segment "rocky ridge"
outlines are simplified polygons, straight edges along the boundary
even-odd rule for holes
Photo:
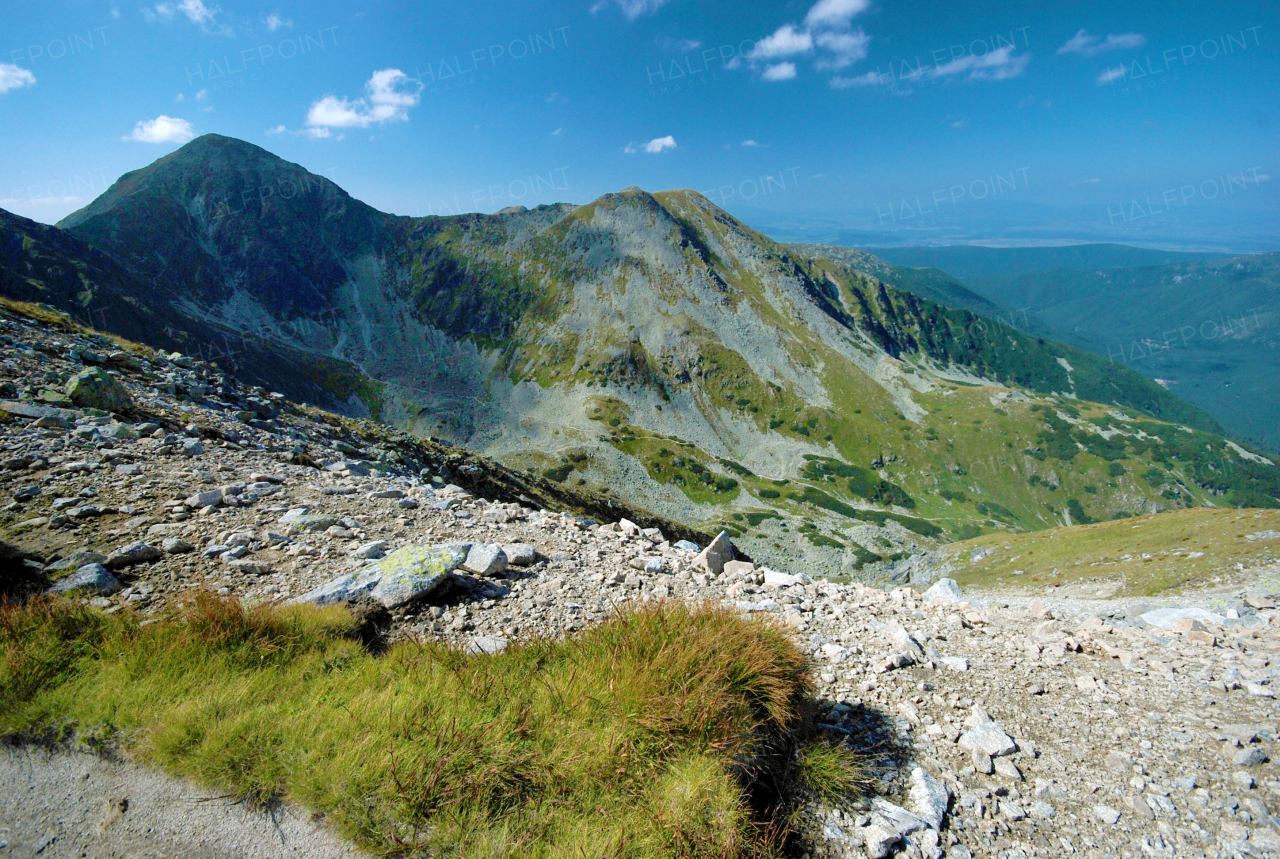
[[[247,390],[183,355],[147,355],[116,349],[104,339],[5,314],[0,320],[1,461],[13,500],[3,508],[5,538],[26,553],[17,587],[58,587],[109,611],[158,612],[201,587],[255,601],[355,599],[376,615],[383,635],[442,637],[474,652],[492,652],[531,635],[567,635],[633,599],[717,600],[788,626],[811,652],[826,732],[864,754],[877,781],[872,795],[838,808],[810,807],[811,853],[833,856],[1274,856],[1280,849],[1280,781],[1270,757],[1280,736],[1273,681],[1279,636],[1274,597],[1255,589],[1215,597],[1215,611],[1185,611],[1207,601],[1192,594],[1156,613],[1131,614],[1122,603],[964,594],[945,579],[925,591],[819,580],[760,567],[736,554],[727,536],[682,535],[652,523],[552,509],[462,468],[475,462],[441,457],[424,466],[388,447],[377,457],[366,438],[264,391]]]

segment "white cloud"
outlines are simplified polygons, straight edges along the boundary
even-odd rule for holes
[[[668,149],[674,149],[677,145],[673,136],[669,135],[661,138],[656,138],[645,144],[644,148],[647,153],[656,154]]]
[[[564,128],[557,128],[551,132],[551,136],[563,136],[564,132]]]
[[[1258,183],[1271,180],[1272,178],[1271,174],[1260,173],[1255,176],[1255,181]]]
[[[818,71],[839,71],[866,57],[871,37],[861,29],[852,27],[851,19],[869,7],[871,0],[818,0],[809,10],[802,25],[786,23],[760,41],[746,55],[747,61],[754,67],[761,63],[772,64],[762,77],[766,80],[788,79],[796,75],[787,73],[788,68],[794,71],[793,63],[777,64],[776,61],[802,55],[816,54],[815,67]]]
[[[1100,183],[1100,178],[1091,178],[1086,180],[1086,184],[1093,184]]]
[[[797,73],[795,64],[790,62],[783,62],[766,67],[761,77],[767,81],[784,81],[796,78]]]
[[[697,39],[678,39],[670,37],[663,37],[657,40],[657,43],[660,48],[678,53],[687,53],[699,49],[702,45],[702,41]]]
[[[646,14],[654,12],[667,4],[671,0],[614,0],[615,5],[620,9],[627,20],[632,21]],[[609,4],[608,0],[600,0],[590,7],[590,13],[595,14],[607,8]]]
[[[150,143],[171,143],[184,144],[195,136],[191,123],[186,120],[162,115],[152,120],[138,122],[133,131],[121,139]]]
[[[1089,34],[1086,29],[1080,29],[1074,36],[1056,50],[1058,54],[1077,53],[1086,57],[1092,57],[1102,52],[1110,50],[1140,47],[1146,43],[1146,37],[1138,33],[1108,34],[1105,40]]]
[[[850,19],[870,7],[870,0],[819,0],[808,12],[805,19],[805,26],[810,27],[825,27],[848,25]]]
[[[1096,79],[1097,85],[1105,85],[1124,78],[1126,74],[1126,67],[1122,65],[1117,67],[1104,70]]]
[[[967,80],[1003,80],[1020,76],[1024,71],[1030,59],[1030,54],[1015,55],[1013,46],[1007,45],[982,55],[967,54],[929,70],[930,77],[941,78],[968,72]]]
[[[820,59],[816,65],[819,70],[837,70],[842,69],[867,56],[870,37],[861,28],[847,32],[820,32],[814,37],[817,45],[831,52],[832,56]]]
[[[879,71],[873,70],[855,77],[834,76],[828,83],[833,87],[839,89],[862,87],[879,86],[884,82]]]
[[[185,95],[182,93],[178,93],[174,100],[176,102],[181,102],[185,101]]]
[[[208,89],[201,89],[196,93],[195,98],[198,101],[202,101],[206,99],[208,95]]]
[[[273,128],[269,129],[265,132],[267,136],[279,136],[287,133],[287,128],[282,123]]]
[[[961,129],[967,126],[967,122],[963,119],[954,121],[949,125],[953,129]]]
[[[32,72],[15,65],[6,63],[0,63],[0,94],[11,90],[34,86],[37,80]]]
[[[113,18],[118,20],[121,17],[121,13],[118,7],[113,4],[110,8],[110,13]]]
[[[364,127],[391,121],[407,121],[409,108],[419,103],[422,84],[412,80],[399,69],[383,69],[373,73],[365,87],[368,98],[347,99],[328,94],[312,104],[307,115],[308,134],[314,138],[329,137],[328,128]]]
[[[813,37],[809,32],[798,29],[791,24],[785,24],[769,36],[757,42],[748,55],[751,60],[768,60],[813,51]]]
[[[292,27],[293,23],[291,19],[284,19],[277,13],[274,12],[263,17],[263,23],[267,28],[269,32],[274,32],[281,28],[288,27]]]
[[[764,144],[759,143],[752,139],[749,139],[742,141],[741,146],[749,148],[757,148],[767,146]]]
[[[161,2],[152,9],[142,9],[147,21],[168,21],[180,14],[206,31],[229,36],[234,34],[231,28],[216,21],[216,16],[221,12],[220,8],[206,6],[203,0],[178,0],[178,2]]]

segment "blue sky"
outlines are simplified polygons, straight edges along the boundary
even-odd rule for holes
[[[121,173],[144,166],[196,135],[211,132],[243,138],[328,177],[377,208],[411,216],[560,201],[583,202],[633,184],[653,190],[688,186],[755,222],[878,226],[891,230],[933,219],[1016,221],[1039,206],[1078,207],[1111,226],[1246,221],[1278,212],[1280,15],[1274,2],[1186,3],[889,2],[885,0],[818,0],[814,2],[695,2],[691,0],[556,0],[552,2],[386,3],[52,0],[7,7],[0,51],[0,207],[51,223],[91,200]]]

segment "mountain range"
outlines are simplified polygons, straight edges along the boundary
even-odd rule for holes
[[[52,228],[9,215],[0,220],[0,291],[16,299],[44,302],[144,342],[201,354],[263,385],[341,412],[371,417],[482,452],[508,465],[620,497],[704,530],[726,528],[758,561],[833,576],[990,530],[1031,530],[1185,506],[1280,505],[1280,468],[1232,439],[1214,418],[1123,363],[1001,322],[1002,304],[949,278],[907,271],[847,249],[776,243],[693,192],[626,189],[583,205],[561,204],[446,217],[409,218],[377,212],[327,180],[243,141],[207,134],[141,170],[124,175],[98,199]]]

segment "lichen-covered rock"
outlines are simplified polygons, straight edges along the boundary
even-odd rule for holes
[[[354,573],[344,575],[292,600],[325,605],[354,601],[365,596],[371,597],[386,608],[394,608],[429,594],[463,563],[470,548],[469,544],[417,546],[404,547]]]
[[[93,367],[75,374],[67,383],[65,389],[68,397],[74,405],[83,408],[93,408],[116,412],[126,411],[133,407],[133,401],[124,386],[109,373],[98,367]]]

